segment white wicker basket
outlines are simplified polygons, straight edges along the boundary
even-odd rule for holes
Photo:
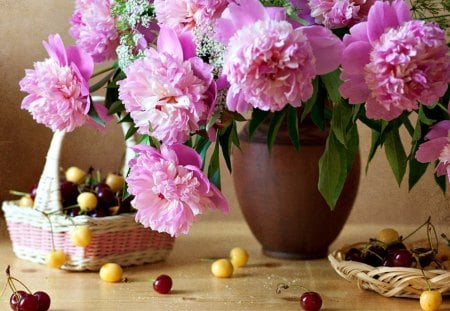
[[[51,141],[42,175],[39,181],[33,208],[22,207],[18,205],[18,201],[5,201],[2,205],[14,252],[17,257],[34,262],[45,263],[45,257],[52,248],[63,250],[69,256],[62,269],[79,271],[84,270],[98,270],[105,262],[114,262],[123,266],[138,265],[165,260],[173,247],[174,238],[167,234],[154,231],[135,222],[134,213],[96,218],[84,215],[68,218],[63,212],[59,188],[59,161],[64,132],[55,132]],[[70,234],[76,225],[88,225],[92,232],[92,239],[87,247],[75,247],[71,241]],[[125,166],[134,154],[126,147]],[[127,123],[121,123],[124,134],[128,131]],[[127,147],[135,144],[135,140],[131,139],[127,141]],[[124,172],[128,171],[125,167]]]
[[[344,260],[346,252],[352,247],[358,247],[364,243],[359,243],[348,246],[329,254],[328,259],[336,272],[342,277],[349,281],[356,283],[359,288],[374,291],[386,297],[395,297],[418,298],[423,291],[427,289],[425,278],[427,279],[431,289],[440,291],[443,296],[450,295],[450,271],[440,269],[426,270],[422,271],[421,269],[400,267],[375,267],[361,262]]]

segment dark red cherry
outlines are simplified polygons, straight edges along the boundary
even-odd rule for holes
[[[413,261],[413,256],[411,252],[409,250],[405,249],[401,249],[395,251],[391,253],[392,259],[391,257],[391,262],[393,267],[409,267],[412,265]]]
[[[361,262],[363,261],[362,257],[362,253],[360,249],[355,248],[351,248],[346,252],[345,256],[345,260],[348,261],[356,261]]]
[[[27,293],[24,291],[20,290],[18,291],[17,291],[10,296],[10,306],[12,310],[17,310],[19,302],[22,296],[25,296]]]
[[[117,204],[117,200],[115,195],[110,188],[106,184],[106,187],[104,187],[98,188],[97,192],[98,204],[98,208],[104,208],[106,209],[110,207],[118,205]]]
[[[37,308],[39,307],[38,302],[38,298],[31,294],[25,293],[23,296],[22,294],[18,304],[16,311],[41,311]]]
[[[164,274],[159,276],[154,280],[153,285],[153,289],[157,292],[161,294],[165,294],[169,293],[172,287],[172,280],[170,276]]]
[[[300,298],[300,304],[304,311],[319,311],[322,305],[322,299],[320,295],[316,292],[310,291],[303,293]]]
[[[45,311],[49,310],[51,302],[50,296],[45,292],[41,291],[38,291],[34,293],[33,296],[37,297],[38,301],[38,310],[36,311]]]

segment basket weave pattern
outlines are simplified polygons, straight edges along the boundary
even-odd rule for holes
[[[426,270],[422,271],[421,269],[401,267],[374,267],[364,263],[344,260],[346,251],[352,247],[357,247],[357,245],[352,245],[333,252],[329,254],[328,259],[336,272],[342,277],[351,282],[356,282],[357,286],[362,289],[374,291],[386,297],[396,297],[419,298],[421,293],[427,289],[425,277],[428,281],[431,289],[440,291],[442,295],[450,295],[450,271],[440,269]]]
[[[78,271],[87,270],[99,270],[102,265],[107,262],[114,262],[123,266],[138,265],[160,261],[164,260],[173,248],[174,238],[167,234],[154,231],[135,222],[134,214],[120,214],[115,216],[101,217],[96,218],[84,215],[68,218],[63,212],[59,189],[59,159],[64,133],[60,132],[55,132],[49,147],[43,172],[40,178],[33,209],[19,206],[16,201],[5,201],[2,205],[14,253],[17,257],[38,263],[44,263],[47,253],[54,247],[65,252],[68,258],[62,269]],[[92,240],[85,248],[74,246],[70,237],[72,230],[78,225],[88,225],[92,233]],[[132,156],[129,148],[126,148],[125,165]],[[122,124],[122,129],[126,134],[126,125]],[[127,146],[134,144],[133,140],[127,142]],[[125,166],[124,172],[128,171]]]

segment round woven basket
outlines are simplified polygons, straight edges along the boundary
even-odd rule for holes
[[[67,256],[67,260],[62,269],[78,271],[85,270],[99,270],[104,263],[114,262],[123,266],[138,265],[157,262],[165,259],[173,248],[174,238],[167,234],[157,232],[136,223],[134,213],[123,214],[98,218],[82,215],[70,218],[64,214],[60,196],[59,162],[61,149],[65,133],[58,131],[53,135],[47,155],[45,165],[39,181],[33,208],[22,207],[18,205],[18,201],[5,201],[2,205],[14,253],[19,258],[39,263],[45,263],[45,257],[52,248],[63,250]],[[88,246],[84,247],[73,246],[70,236],[72,231],[78,225],[88,225],[92,232],[92,239]],[[130,148],[135,142],[133,138],[126,141],[126,152],[123,172],[127,172],[127,163],[134,155]],[[125,123],[121,123],[124,134],[128,132],[129,126]]]
[[[350,245],[329,254],[328,259],[334,269],[340,276],[349,281],[356,283],[359,288],[374,291],[386,297],[396,297],[419,298],[421,293],[427,289],[427,285],[426,278],[431,289],[439,291],[443,295],[450,295],[450,271],[446,270],[438,269],[423,270],[415,268],[397,267],[375,267],[361,262],[344,260],[346,252],[353,247],[357,248],[362,246],[366,243],[359,243]]]

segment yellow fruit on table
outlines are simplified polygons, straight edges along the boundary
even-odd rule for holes
[[[397,241],[399,238],[399,234],[395,229],[389,228],[384,228],[378,232],[377,239],[378,240],[384,243],[388,244],[392,242]]]
[[[34,202],[30,195],[25,195],[21,197],[18,204],[22,207],[33,207],[34,203]]]
[[[435,290],[426,290],[421,293],[420,298],[420,305],[423,311],[434,311],[439,309],[439,308],[442,303],[442,296],[440,292]]]
[[[71,166],[73,167],[69,167],[65,172],[65,179],[76,184],[82,184],[84,181],[86,176],[86,172],[79,168],[75,166]]]
[[[249,257],[248,253],[244,248],[240,247],[236,247],[230,250],[230,260],[233,266],[236,268],[242,267],[246,265],[248,261]]]
[[[118,282],[122,280],[123,276],[123,271],[122,267],[118,264],[114,263],[106,263],[100,268],[99,275],[102,280],[108,282]]]
[[[122,190],[124,186],[125,182],[125,180],[123,176],[110,173],[106,178],[105,182],[110,188],[113,192],[118,192]]]
[[[83,225],[79,226],[76,226],[71,233],[71,239],[72,243],[76,246],[82,247],[86,247],[90,242],[92,238],[92,232],[88,225]]]
[[[52,250],[47,254],[46,259],[46,264],[48,267],[58,269],[62,267],[60,266],[63,266],[67,259],[67,257],[63,250]]]
[[[226,259],[219,259],[215,261],[214,261],[211,266],[211,271],[213,275],[219,278],[230,278],[233,273],[234,269],[232,264],[230,260]]]

